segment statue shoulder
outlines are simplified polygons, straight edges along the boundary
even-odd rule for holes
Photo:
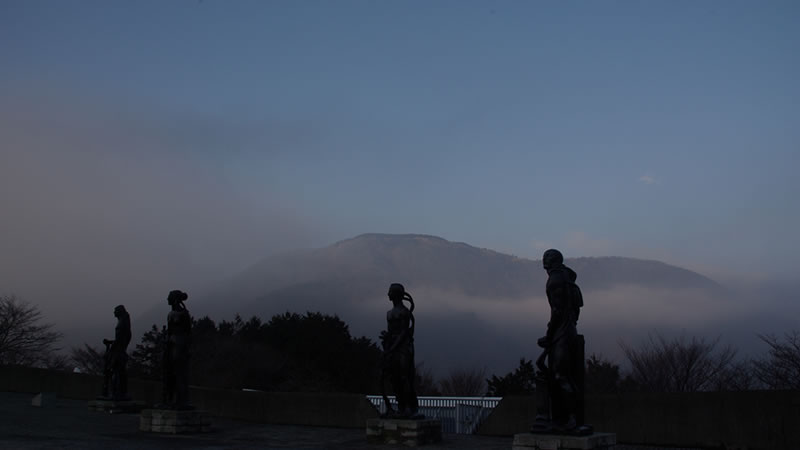
[[[168,322],[178,322],[191,321],[191,319],[188,310],[181,310],[177,311],[170,311],[168,318]]]
[[[550,289],[555,288],[559,288],[565,284],[568,283],[568,279],[563,271],[555,270],[557,271],[552,271],[549,275],[547,282],[547,288]]]

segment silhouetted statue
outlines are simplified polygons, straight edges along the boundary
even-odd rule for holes
[[[188,400],[188,382],[192,319],[183,302],[188,299],[188,294],[179,290],[174,290],[169,293],[167,301],[172,308],[168,315],[166,339],[164,351],[163,378],[163,406],[168,408],[181,409],[191,409]]]
[[[557,250],[551,249],[544,252],[543,265],[548,274],[546,293],[551,310],[551,314],[546,335],[538,340],[538,345],[545,349],[536,363],[538,369],[536,383],[537,417],[532,429],[533,433],[562,433],[583,435],[592,433],[592,428],[583,424],[584,364],[584,336],[577,334],[577,323],[583,302],[581,291],[575,282],[577,275],[573,270],[563,264],[563,255]]]
[[[123,305],[119,305],[114,308],[114,315],[117,319],[117,324],[115,328],[115,340],[103,339],[103,342],[106,347],[104,358],[104,379],[102,393],[102,398],[110,398],[114,400],[128,400],[127,391],[127,348],[131,339],[131,333],[130,316]]]
[[[384,417],[417,419],[425,416],[418,414],[418,401],[415,391],[414,330],[415,325],[413,313],[414,307],[414,300],[405,290],[402,284],[394,283],[389,287],[388,296],[395,306],[387,312],[387,330],[382,332],[380,336],[383,350],[381,365],[381,388],[387,411]],[[385,381],[388,376],[398,403],[398,408],[395,412],[385,393]],[[410,303],[410,310],[403,303],[404,299]]]

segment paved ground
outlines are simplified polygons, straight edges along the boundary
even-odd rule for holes
[[[246,449],[295,448],[318,449],[386,449],[386,446],[371,446],[366,443],[365,429],[347,429],[256,424],[216,418],[212,419],[212,432],[193,436],[182,435],[174,436],[138,432],[138,415],[89,412],[85,401],[57,399],[54,405],[39,408],[31,406],[32,394],[0,393],[0,449],[143,449],[185,449]],[[512,438],[503,438],[446,434],[443,444],[424,448],[439,449],[510,449]]]
[[[0,392],[0,448],[7,449],[168,449],[273,449],[289,448],[310,449],[386,449],[391,447],[366,444],[365,429],[349,429],[259,424],[216,418],[212,418],[212,432],[198,435],[164,435],[148,433],[138,431],[139,414],[111,414],[88,411],[86,401],[56,399],[53,404],[42,407],[31,407],[32,394]],[[445,434],[443,444],[423,447],[427,449],[510,449],[513,437],[489,437],[470,435]],[[656,450],[656,447],[645,447],[618,445],[617,450]]]

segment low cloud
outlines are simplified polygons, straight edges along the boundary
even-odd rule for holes
[[[712,339],[720,337],[722,344],[731,343],[745,356],[760,348],[755,333],[764,321],[749,320],[761,307],[756,302],[735,297],[715,297],[696,289],[655,289],[638,286],[619,286],[614,288],[584,291],[585,305],[581,312],[578,329],[586,338],[586,352],[599,354],[624,364],[624,356],[619,344],[621,340],[635,346],[647,339],[648,333],[659,333],[668,337],[684,334]],[[536,346],[536,338],[545,334],[550,312],[546,297],[542,294],[523,299],[484,298],[470,297],[437,289],[417,288],[415,292],[419,358],[424,358],[427,366],[440,373],[455,367],[487,367],[490,373],[505,373],[517,366],[520,358],[535,359],[542,350]],[[369,313],[363,317],[372,317],[370,334],[375,336],[384,325],[383,313],[391,305],[368,301]],[[742,327],[742,323],[748,323],[750,328]]]

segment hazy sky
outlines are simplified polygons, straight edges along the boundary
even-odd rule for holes
[[[185,280],[211,279],[233,273],[267,253],[299,246],[321,246],[365,232],[426,233],[531,258],[549,246],[561,247],[568,256],[617,255],[659,259],[713,275],[795,278],[800,266],[800,176],[800,3],[793,1],[543,2],[536,1],[18,1],[0,0],[0,273],[0,290],[35,297],[46,288],[113,297],[150,281],[153,291],[164,292]]]

